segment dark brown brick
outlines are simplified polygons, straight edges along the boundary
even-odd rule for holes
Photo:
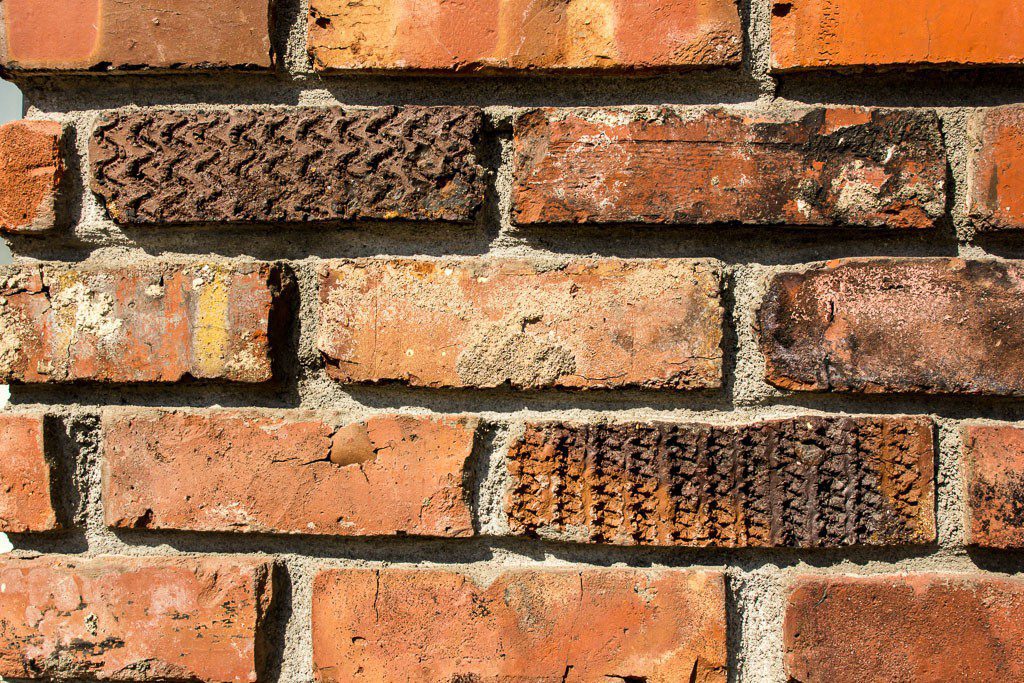
[[[767,362],[767,380],[780,388],[804,391],[982,394],[1024,396],[1024,270],[1018,262],[969,261],[953,258],[927,259],[859,259],[834,261],[799,272],[784,272],[773,277],[758,315],[761,347]]]
[[[506,506],[511,531],[518,534],[551,536],[575,541],[638,545],[734,547],[837,547],[855,545],[924,544],[935,540],[933,428],[929,420],[918,418],[803,417],[737,426],[661,423],[602,425],[532,423],[510,449],[508,465],[512,480]]]
[[[259,110],[122,112],[104,116],[96,127],[91,141],[92,189],[102,197],[112,217],[118,222],[142,225],[299,222],[374,219],[470,221],[483,202],[485,172],[476,160],[482,117],[479,109],[454,107],[387,107],[369,110],[347,110],[331,107]]]
[[[877,228],[930,228],[944,214],[946,201],[946,169],[945,154],[937,117],[931,112],[848,108],[804,109],[782,114],[717,108],[704,113],[668,108],[637,113],[616,109],[571,113],[560,110],[537,110],[520,116],[515,125],[513,211],[517,224],[584,223],[706,224],[710,223],[781,224],[800,226],[859,226]]]

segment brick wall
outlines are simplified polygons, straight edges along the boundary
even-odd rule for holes
[[[1024,10],[1016,1],[598,0],[451,2],[440,0],[151,0],[0,0],[0,64],[26,95],[26,119],[0,127],[0,226],[16,257],[0,270],[0,383],[12,384],[11,405],[0,414],[0,528],[15,548],[0,559],[0,677],[16,679],[159,681],[686,681],[703,683],[1018,680],[1024,678],[1024,553],[1024,143]]]

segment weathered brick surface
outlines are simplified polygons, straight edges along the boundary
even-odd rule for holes
[[[103,415],[104,503],[108,525],[127,528],[352,535],[413,535],[455,537],[472,535],[473,529],[466,479],[474,442],[475,420],[386,416],[341,426],[304,410],[277,414],[260,411],[140,411],[133,409],[111,409]]]
[[[863,683],[867,681],[913,681],[917,683],[943,683],[951,681],[1007,681],[1024,679],[1024,645],[1020,615],[1024,605],[1024,582],[987,575],[946,575],[926,574],[905,576],[847,577],[803,577],[796,582],[789,600],[785,622],[786,670],[793,683]]]
[[[953,258],[921,259],[858,259],[835,261],[800,272],[783,272],[772,279],[758,316],[762,351],[767,359],[767,381],[781,388],[806,391],[829,391],[1024,395],[1024,270],[1018,262],[969,261]]]
[[[222,557],[190,558],[134,558],[104,557],[91,559],[53,556],[27,560],[15,559],[0,562],[0,675],[13,678],[78,679],[133,681],[202,681],[210,683],[256,682],[261,663],[263,622],[272,596],[270,565],[264,562]]]
[[[507,384],[519,389],[637,387],[691,389],[719,387],[722,373],[722,313],[717,268],[709,262],[677,260],[631,261],[612,259],[577,259],[562,263],[538,260],[477,258],[436,260],[374,259],[334,262],[323,270],[318,345],[332,377],[344,382],[403,382],[420,387],[493,387]]]
[[[474,107],[413,107],[346,110],[337,107],[252,110],[118,112],[103,116],[95,128],[90,147],[92,186],[117,222],[142,225],[296,222],[369,219],[389,219],[471,221],[483,202],[485,174],[476,157],[483,115]]]
[[[358,681],[491,681],[499,683],[518,681],[689,681],[699,683],[726,682],[726,628],[724,578],[720,573],[685,571],[519,569],[506,572],[490,583],[476,582],[464,575],[444,570],[352,569],[324,572],[315,579],[313,603],[313,645],[316,676],[323,683]]]
[[[773,0],[772,37],[772,65],[777,70],[856,67],[1010,65],[1024,64],[1024,44],[1020,41],[1024,30],[1024,7],[1016,0],[974,0],[970,2],[949,2],[945,0],[907,0],[897,3],[874,0]]]
[[[0,232],[21,233],[37,233],[53,229],[57,221],[57,204],[60,185],[65,172],[65,166],[62,149],[62,124],[52,121],[17,121],[0,126]]]
[[[945,210],[945,155],[937,118],[934,113],[850,108],[806,109],[784,114],[722,109],[700,112],[668,108],[635,113],[619,110],[591,110],[582,114],[553,110],[536,110],[520,116],[515,123],[513,211],[516,223],[724,223],[923,228],[932,226]]]
[[[971,157],[968,200],[970,219],[978,230],[1024,230],[1024,107],[1005,107],[986,110],[972,116],[970,126],[974,147]]]
[[[518,534],[550,536],[581,542],[702,547],[827,547],[932,543],[935,539],[933,430],[930,421],[920,418],[889,418],[806,417],[736,426],[670,423],[594,425],[558,423],[527,424],[525,434],[511,445],[508,460],[511,482],[506,504],[510,530]]]
[[[271,264],[211,262],[186,264],[144,263],[127,266],[84,265],[76,267],[52,264],[0,268],[0,380],[17,383],[92,381],[113,383],[174,382],[192,378],[264,383],[272,378],[272,347],[282,332],[278,316],[284,304],[279,301],[285,277],[280,268]]]
[[[0,533],[46,532],[60,528],[54,504],[54,474],[44,449],[44,415],[38,411],[12,414],[0,414]]]
[[[465,71],[522,70],[622,70],[739,65],[742,58],[742,33],[736,0],[541,0],[480,0],[472,2],[449,2],[445,0],[368,0],[354,4],[345,0],[314,0],[310,3],[309,46],[317,70],[346,69]]]
[[[1024,429],[1007,425],[967,424],[962,429],[963,455],[963,470],[966,498],[966,535],[968,544],[998,548],[1024,548]]]
[[[271,67],[270,21],[270,0],[235,0],[209,3],[198,0],[149,0],[145,2],[125,2],[121,0],[4,0],[0,5],[3,20],[0,41],[0,62],[4,68],[12,70],[96,71],[147,68],[170,69],[222,68],[227,67],[265,68]]]

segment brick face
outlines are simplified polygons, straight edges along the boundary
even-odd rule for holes
[[[456,537],[474,534],[466,480],[474,443],[475,421],[455,418],[436,419],[386,415],[355,423],[338,425],[301,410],[277,414],[258,411],[139,411],[132,409],[110,409],[103,416],[104,504],[107,523],[112,527],[201,531],[325,534],[348,536],[414,535]]]
[[[0,675],[15,678],[81,678],[129,681],[199,680],[211,683],[257,682],[262,658],[263,623],[272,598],[270,566],[263,562],[225,558],[126,558],[102,557],[91,559],[52,556],[27,560],[14,559],[0,562],[0,585],[4,586],[0,607]]]
[[[974,227],[982,231],[997,230],[1024,230],[1024,107],[1005,107],[986,110],[972,116],[970,126],[974,147],[971,158],[968,201],[970,218]]]
[[[0,414],[0,533],[46,532],[60,528],[57,512],[54,505],[55,481],[53,469],[44,449],[44,415],[38,412],[11,414]]]
[[[927,575],[854,577],[804,577],[797,580],[790,596],[784,625],[787,675],[796,683],[861,683],[865,681],[911,681],[927,683],[950,681],[1019,681],[1024,674],[1024,645],[1019,616],[1024,605],[1024,581],[981,575]]]
[[[238,0],[211,3],[198,0],[153,0],[143,3],[114,0],[4,0],[0,62],[8,70],[49,71],[167,69],[205,69],[231,67],[266,68],[271,67],[270,23],[270,0]]]
[[[1015,0],[977,0],[965,3],[940,0],[908,0],[898,3],[879,2],[875,0],[773,0],[772,23],[772,65],[777,70],[854,67],[1014,65],[1024,64],[1024,47],[1020,40],[1024,27],[1024,8]]]
[[[923,228],[932,226],[945,210],[945,154],[936,116],[930,113],[831,107],[780,114],[715,108],[705,113],[683,109],[650,110],[635,115],[625,110],[591,110],[583,115],[556,110],[536,110],[520,116],[515,123],[513,213],[518,224],[581,223],[705,224],[709,223],[782,224],[802,226],[862,226],[876,228]]]
[[[0,380],[17,383],[102,382],[112,383],[175,382],[191,378],[243,382],[266,382],[273,377],[272,343],[282,332],[277,316],[284,306],[279,300],[287,279],[279,267],[266,264],[209,263],[153,263],[123,267],[102,265],[74,267],[55,264],[0,268]]]
[[[447,2],[443,0],[368,0],[354,5],[344,0],[313,0],[310,4],[309,49],[317,70],[367,70],[496,71],[634,70],[738,65],[742,57],[742,30],[735,0],[650,0],[640,3],[627,0],[480,0],[472,2]]]
[[[767,361],[767,379],[774,385],[791,390],[878,393],[940,393],[1024,396],[1024,367],[1021,363],[1024,341],[1022,286],[1024,274],[1018,262],[968,261],[952,258],[925,259],[859,259],[830,262],[805,271],[780,273],[772,279],[758,316],[762,349]]]
[[[969,544],[993,548],[1024,548],[1024,428],[1005,425],[968,424],[962,427],[963,460],[966,500],[966,536]]]
[[[667,423],[595,425],[551,423],[528,424],[524,435],[511,445],[508,462],[511,479],[506,507],[511,532],[589,543],[709,547],[828,547],[930,543],[935,540],[933,434],[929,420],[913,418],[836,418],[808,417],[736,426]]]
[[[50,230],[57,225],[57,204],[61,182],[65,172],[65,162],[62,148],[63,125],[54,121],[17,121],[0,126],[0,232],[33,234]]]
[[[603,680],[642,681],[688,680],[703,683],[726,682],[726,633],[724,581],[721,573],[684,571],[645,572],[625,569],[513,569],[488,582],[476,581],[464,575],[443,570],[357,569],[324,572],[315,579],[313,603],[313,645],[316,680],[327,683],[358,680],[379,681],[557,681],[578,682]]]
[[[722,373],[722,315],[717,268],[709,262],[675,260],[631,261],[612,259],[580,259],[559,263],[526,259],[366,260],[335,262],[322,271],[318,344],[331,376],[343,382],[402,382],[421,387],[494,387],[506,384],[518,389],[634,387],[692,389],[719,387]]]

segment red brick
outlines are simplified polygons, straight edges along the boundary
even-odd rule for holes
[[[723,317],[717,269],[709,262],[677,260],[628,261],[613,259],[576,259],[562,263],[538,260],[473,258],[434,260],[362,260],[334,262],[323,270],[318,345],[331,376],[343,382],[402,382],[421,387],[494,387],[507,384],[519,389],[636,387],[690,389],[711,388],[721,386]]]
[[[1024,10],[1017,0],[974,0],[970,2],[950,2],[946,0],[906,0],[896,3],[873,0],[773,0],[772,37],[772,64],[775,70],[858,67],[1011,65],[1024,64],[1024,44],[1020,41],[1024,30]]]
[[[0,232],[21,233],[39,233],[55,228],[57,221],[57,203],[60,184],[66,170],[62,150],[63,126],[55,121],[17,121],[0,126]]]
[[[767,380],[780,388],[802,391],[836,391],[874,393],[920,393],[1024,395],[1024,269],[1019,262],[991,261],[966,261],[955,258],[896,259],[842,259],[802,270],[779,273],[771,281],[758,316],[762,350],[767,360]]]
[[[475,0],[471,2],[449,2],[445,0],[364,0],[356,4],[343,0],[312,0],[309,21],[309,50],[318,70],[342,69],[462,71],[530,70],[626,70],[739,65],[742,57],[742,33],[736,0],[504,0]]]
[[[252,263],[210,263],[153,263],[125,266],[67,266],[51,264],[0,269],[0,380],[16,383],[44,383],[87,381],[118,383],[149,382],[175,382],[191,378],[264,383],[272,378],[272,346],[280,331],[277,324],[283,274],[276,265]]]
[[[1024,604],[1024,581],[984,575],[926,575],[847,577],[804,577],[797,580],[789,600],[784,629],[787,673],[793,683],[863,683],[867,681],[912,681],[916,683],[945,683],[951,681],[1015,681],[1024,679],[1024,638],[1020,617]]]
[[[256,682],[263,657],[262,626],[272,597],[271,568],[267,563],[223,557],[189,558],[134,558],[102,557],[92,559],[51,556],[28,560],[14,559],[0,563],[0,674],[5,677],[137,681],[195,680],[210,683]]]
[[[454,537],[474,534],[468,494],[464,484],[474,444],[475,420],[387,415],[338,427],[335,421],[304,411],[285,412],[217,410],[199,412],[113,409],[103,414],[104,500],[106,519],[111,527],[208,531],[326,534],[349,536],[413,535]]]
[[[37,412],[0,414],[0,532],[7,533],[42,532],[60,529],[54,504],[53,496],[55,483],[51,464],[46,456],[44,446],[44,415]]]
[[[975,146],[971,156],[968,187],[969,216],[974,226],[980,230],[1024,230],[1024,107],[993,108],[972,116],[970,127]]]
[[[518,117],[514,127],[513,219],[520,224],[583,223],[705,224],[709,223],[784,224],[799,226],[850,226],[901,228],[930,228],[944,214],[946,201],[946,162],[938,121],[932,112],[849,108],[803,109],[783,114],[728,109],[696,110],[664,108],[637,112],[615,109],[567,113],[563,110],[536,110]]]
[[[968,544],[998,548],[1024,548],[1024,429],[1007,425],[968,424],[962,428],[963,453],[963,470],[966,493],[966,535]]]
[[[3,67],[12,70],[47,70],[60,71],[156,68],[161,69],[203,69],[233,67],[266,68],[271,66],[269,0],[235,0],[209,3],[198,0],[149,0],[144,3],[115,0],[4,0],[0,9],[3,16],[0,57]]]
[[[315,579],[312,616],[314,665],[317,680],[326,683],[357,681],[484,681],[504,683],[523,681],[691,681],[699,683],[725,683],[727,674],[724,576],[716,572],[674,571],[645,572],[627,569],[519,569],[506,572],[489,584],[445,570],[353,569],[324,572]]]

